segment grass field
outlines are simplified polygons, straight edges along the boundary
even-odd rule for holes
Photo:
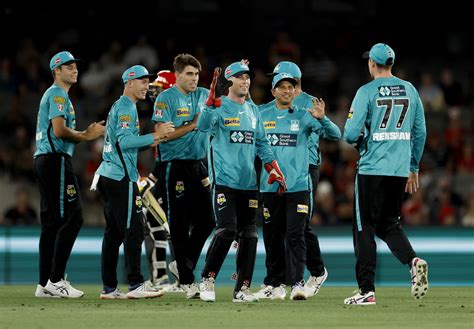
[[[0,328],[4,329],[43,328],[47,329],[64,328],[68,329],[83,328],[214,328],[325,328],[420,328],[474,328],[474,287],[432,287],[424,299],[418,302],[411,297],[409,287],[383,287],[376,289],[377,306],[346,306],[341,302],[352,293],[352,287],[323,287],[318,295],[306,301],[262,301],[250,304],[238,304],[231,301],[231,287],[217,288],[217,303],[206,303],[199,300],[186,300],[183,294],[168,294],[158,299],[103,301],[98,299],[99,286],[77,286],[85,291],[85,296],[80,299],[41,299],[33,297],[35,286],[15,285],[11,286],[0,286]]]

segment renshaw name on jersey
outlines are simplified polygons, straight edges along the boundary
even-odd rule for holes
[[[391,86],[380,86],[379,89],[379,96],[382,97],[389,97],[406,96],[406,92],[405,87],[404,85],[395,85]]]
[[[372,138],[373,141],[395,140],[410,140],[411,138],[410,132],[382,132],[378,133],[373,133]]]
[[[227,126],[240,126],[240,118],[236,117],[234,118],[225,118],[224,121],[224,125]]]
[[[190,109],[188,108],[178,108],[176,111],[176,116],[179,117],[186,117],[190,116]]]
[[[264,128],[267,129],[275,129],[276,127],[276,121],[265,121],[264,124]]]
[[[297,143],[297,134],[290,134],[274,133],[270,133],[272,134],[267,134],[267,138],[270,142],[272,146],[273,146],[296,147]]]
[[[234,130],[230,132],[230,143],[234,143],[253,144],[254,142],[254,132],[252,131],[236,130]]]

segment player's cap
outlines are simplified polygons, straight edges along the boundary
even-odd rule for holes
[[[274,88],[282,81],[288,81],[294,85],[292,86],[296,86],[297,82],[295,78],[289,73],[279,73],[273,77],[272,84],[272,88]]]
[[[159,71],[155,80],[149,84],[151,88],[152,87],[158,87],[164,89],[168,89],[172,87],[176,82],[176,77],[174,73],[168,70],[161,70],[163,71]]]
[[[225,69],[224,75],[226,79],[227,79],[233,76],[237,77],[245,73],[249,74],[251,78],[255,76],[254,72],[250,70],[247,64],[243,64],[242,62],[234,62]]]
[[[127,69],[122,75],[122,79],[124,84],[128,82],[130,80],[138,79],[149,78],[155,77],[155,74],[150,74],[146,68],[144,66],[140,65],[136,65]]]
[[[367,51],[363,54],[363,58],[369,58],[371,59],[378,64],[383,65],[391,65],[394,63],[395,59],[395,53],[391,47],[386,44],[382,43],[377,43],[369,50],[371,51]]]
[[[50,67],[51,71],[60,66],[65,64],[69,64],[75,62],[82,61],[79,59],[74,58],[72,54],[70,52],[66,51],[62,51],[53,56],[50,61]]]
[[[273,72],[267,74],[267,76],[274,76],[280,73],[288,73],[292,75],[294,79],[301,79],[302,75],[302,73],[298,65],[292,62],[286,61],[280,61],[275,67],[273,71]]]

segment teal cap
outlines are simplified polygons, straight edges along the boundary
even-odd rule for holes
[[[234,62],[225,69],[224,75],[226,79],[227,79],[233,76],[239,76],[245,73],[249,74],[252,78],[253,77],[255,76],[254,72],[249,69],[248,65],[241,62]]]
[[[288,73],[279,73],[273,77],[272,84],[272,89],[276,87],[278,83],[284,80],[284,81],[288,81],[292,83],[295,87],[297,83],[296,79],[290,74]]]
[[[373,60],[375,62],[380,65],[391,65],[394,63],[395,59],[395,53],[393,49],[391,47],[386,44],[382,43],[377,43],[368,51],[363,54],[363,58],[369,58]]]
[[[155,74],[150,74],[146,68],[144,66],[140,65],[136,65],[127,69],[122,75],[122,79],[124,84],[128,82],[130,80],[148,78],[155,77]]]
[[[75,59],[71,53],[67,51],[62,51],[53,56],[50,61],[50,67],[51,71],[58,67],[62,65],[67,64],[74,62],[80,61],[80,59]]]

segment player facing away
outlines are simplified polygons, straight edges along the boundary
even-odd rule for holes
[[[136,104],[140,100],[144,100],[149,87],[149,79],[152,75],[142,65],[135,65],[126,70],[122,76],[124,87],[123,95],[114,103],[108,115],[103,152],[103,160],[98,168],[92,186],[93,190],[97,184],[104,201],[104,212],[106,224],[102,246],[101,266],[103,289],[100,299],[151,298],[162,296],[163,292],[154,290],[144,284],[144,280],[140,270],[141,256],[141,247],[144,237],[144,231],[142,217],[142,202],[137,183],[139,176],[137,165],[138,151],[146,148],[155,146],[175,129],[171,123],[164,124],[154,133],[140,136],[139,131],[140,127]],[[119,257],[119,247],[124,244],[125,261],[129,291],[126,295],[117,288],[118,283],[116,271]]]
[[[391,71],[395,58],[395,52],[386,44],[378,43],[363,55],[368,59],[368,69],[373,80],[359,88],[353,100],[344,129],[344,140],[355,145],[360,154],[355,181],[353,236],[356,261],[356,276],[360,292],[344,300],[344,304],[359,305],[372,305],[376,303],[374,282],[376,262],[376,245],[374,235],[386,242],[392,253],[401,263],[409,266],[412,278],[412,296],[417,299],[424,297],[428,288],[428,266],[425,260],[418,258],[400,224],[401,207],[404,193],[415,193],[419,186],[418,175],[420,162],[426,138],[424,110],[417,91],[411,83],[392,75]]]
[[[237,278],[233,295],[233,302],[254,302],[259,300],[249,291],[253,275],[258,237],[257,233],[256,218],[258,206],[256,175],[254,161],[256,154],[260,157],[269,173],[268,183],[278,182],[280,193],[286,190],[285,180],[267,140],[257,106],[252,102],[246,100],[250,85],[250,78],[254,74],[244,62],[235,62],[226,68],[223,73],[216,67],[208,100],[198,120],[198,129],[211,135],[211,143],[208,158],[213,190],[213,205],[217,226],[206,256],[206,262],[201,274],[200,297],[203,301],[215,302],[214,281],[220,270],[233,241],[238,240],[237,261]],[[228,79],[231,83],[228,96],[220,98]]]
[[[186,298],[199,298],[199,290],[195,280],[194,271],[204,245],[215,226],[212,214],[211,194],[207,168],[204,161],[208,148],[208,135],[196,129],[196,123],[200,113],[209,94],[209,90],[197,86],[201,69],[201,65],[195,57],[189,54],[180,54],[175,57],[173,65],[176,77],[176,84],[158,95],[155,103],[152,121],[156,123],[156,128],[170,120],[177,129],[167,137],[167,141],[159,145],[158,159],[159,165],[159,175],[158,179],[163,201],[162,205],[169,222],[171,239],[177,266],[181,287],[186,290]]]
[[[50,62],[50,67],[54,80],[53,85],[47,89],[41,100],[37,119],[36,138],[36,150],[34,154],[34,167],[41,195],[41,232],[39,244],[39,283],[35,292],[35,297],[60,297],[75,298],[82,297],[84,293],[74,288],[65,279],[65,269],[73,246],[83,222],[81,202],[78,183],[72,167],[72,158],[75,144],[82,141],[91,141],[103,135],[104,131],[103,122],[93,123],[84,131],[75,130],[76,126],[75,111],[68,94],[69,90],[77,81],[78,72],[77,61],[70,52],[64,51],[53,56]]]

